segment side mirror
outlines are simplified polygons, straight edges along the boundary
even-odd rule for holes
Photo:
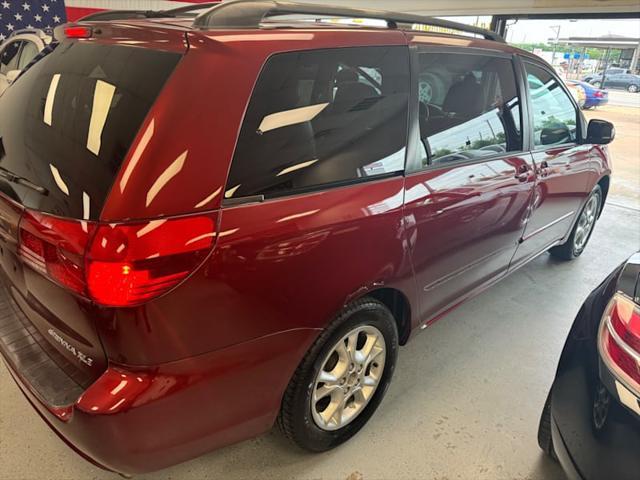
[[[556,124],[543,128],[541,132],[540,140],[542,145],[550,145],[566,143],[571,141],[571,132],[566,124],[560,123],[556,123]]]
[[[12,70],[8,72],[7,71],[6,77],[7,83],[10,85],[15,82],[15,81],[19,76],[21,74],[21,70]]]
[[[615,128],[612,123],[604,120],[593,119],[589,122],[587,132],[587,137],[583,143],[591,144],[602,145],[608,144],[614,140],[615,136]]]

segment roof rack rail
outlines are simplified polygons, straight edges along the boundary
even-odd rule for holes
[[[415,24],[438,27],[477,35],[493,41],[504,42],[503,38],[497,33],[476,27],[446,20],[431,17],[366,9],[358,9],[273,0],[234,0],[217,4],[196,18],[193,25],[197,28],[208,29],[208,28],[227,29],[259,28],[269,16],[284,15],[317,15],[329,18],[339,17],[365,19],[376,19],[386,21],[388,28],[393,29],[401,29],[400,24]]]

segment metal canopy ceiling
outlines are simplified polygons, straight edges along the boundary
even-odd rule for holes
[[[368,9],[392,10],[394,11],[416,13],[434,16],[443,16],[498,15],[511,17],[545,15],[561,15],[574,14],[578,16],[599,14],[603,16],[614,14],[632,14],[636,16],[640,14],[640,2],[636,0],[481,0],[337,0],[295,0],[304,3],[326,4]]]

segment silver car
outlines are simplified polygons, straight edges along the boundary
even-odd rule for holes
[[[52,36],[42,30],[36,29],[16,30],[7,40],[0,45],[0,95],[4,92],[19,75],[24,68],[52,41]]]

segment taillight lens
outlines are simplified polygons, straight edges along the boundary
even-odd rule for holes
[[[602,98],[603,96],[603,92],[599,90],[597,90],[594,94],[594,96],[598,98]]]
[[[20,242],[19,253],[22,259],[35,270],[46,275],[58,283],[80,294],[85,292],[84,259],[85,249],[96,224],[84,222],[62,219],[36,212],[26,211],[23,215],[20,222]]]
[[[180,218],[154,220],[143,223],[100,225],[96,231],[86,258],[88,291],[91,298],[100,304],[112,306],[130,306],[142,303],[164,293],[186,278],[205,258],[211,250],[215,235],[215,223],[213,218],[208,216],[193,216]]]
[[[604,313],[599,332],[598,342],[600,354],[604,362],[611,371],[626,382],[636,393],[640,394],[640,308],[630,298],[618,292],[613,296]]]
[[[81,26],[72,26],[64,27],[64,34],[66,38],[73,39],[82,39],[91,38],[93,33],[91,27]]]
[[[135,223],[114,223],[110,224],[62,219],[36,212],[25,211],[20,223],[20,255],[26,264],[63,286],[104,306],[135,306],[165,293],[183,280],[201,264],[213,247],[216,229],[215,216],[203,215],[154,220]]]

